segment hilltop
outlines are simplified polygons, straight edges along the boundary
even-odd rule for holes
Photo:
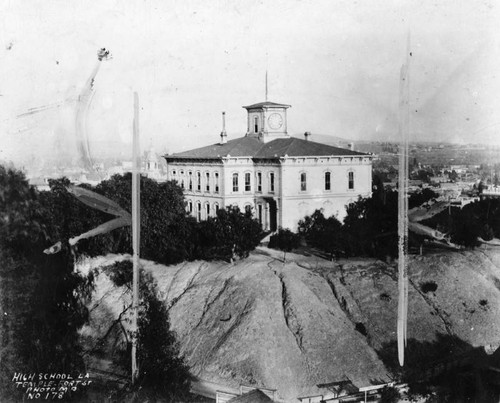
[[[357,388],[390,379],[391,373],[376,352],[396,339],[397,267],[372,259],[352,259],[333,262],[314,256],[287,254],[287,263],[282,263],[282,253],[260,247],[246,259],[234,263],[198,261],[169,266],[143,261],[144,269],[150,271],[157,280],[161,298],[169,308],[171,326],[176,331],[181,348],[194,374],[200,379],[216,383],[230,389],[243,384],[276,389],[284,401],[293,401],[296,397],[318,393],[316,385],[349,379]],[[410,258],[409,273],[410,281],[408,338],[433,343],[442,335],[456,336],[472,346],[500,343],[500,251],[483,248],[465,252],[442,252]],[[109,324],[118,317],[130,299],[129,290],[115,287],[104,272],[97,277],[91,308],[91,323],[81,331],[83,335],[98,339],[108,333]],[[83,271],[129,257],[109,255],[104,257],[82,261],[79,267]],[[120,339],[120,333],[111,332],[111,336]],[[116,344],[108,340],[110,351]]]

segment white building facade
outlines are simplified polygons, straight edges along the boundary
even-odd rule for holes
[[[341,220],[345,215],[345,206],[359,197],[370,197],[372,184],[372,155],[357,152],[310,141],[310,136],[307,132],[304,139],[290,137],[287,132],[286,113],[289,105],[265,102],[244,107],[248,112],[248,130],[244,137],[228,141],[224,127],[219,143],[181,153],[163,156],[167,162],[167,179],[176,181],[184,190],[188,211],[200,221],[215,215],[217,210],[229,206],[238,206],[242,211],[250,210],[265,230],[273,231],[280,227],[296,231],[299,220],[319,209],[323,209],[325,216],[335,215]]]

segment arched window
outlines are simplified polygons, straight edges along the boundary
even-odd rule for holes
[[[239,185],[238,182],[239,178],[238,177],[238,173],[234,173],[232,177],[233,184],[232,182],[233,188],[233,192],[238,192]]]
[[[331,172],[325,172],[324,179],[324,187],[326,191],[332,190],[331,189]]]
[[[275,176],[274,172],[270,172],[269,177],[269,190],[270,192],[274,192],[275,190]]]
[[[197,175],[197,191],[201,191],[201,174],[198,170]]]
[[[201,217],[202,211],[201,203],[199,202],[197,202],[197,217],[198,221],[201,221]]]
[[[188,204],[188,210],[191,215],[193,211],[193,205],[192,201],[189,201]]]
[[[188,174],[189,179],[188,182],[188,188],[191,192],[193,189],[193,182],[192,178],[192,174],[191,170]]]
[[[206,219],[207,217],[207,220],[210,215],[210,204],[208,203],[207,202],[205,206],[206,212]]]
[[[257,209],[258,211],[258,221],[260,225],[262,225],[263,209],[263,208],[262,204],[259,204]]]
[[[250,204],[246,204],[248,205],[245,205],[245,213],[251,213],[251,210],[252,208]]]
[[[348,174],[348,189],[352,190],[353,188],[354,190],[354,172],[352,171],[351,170]]]
[[[184,191],[185,185],[184,180],[182,177],[181,182],[181,187]]]
[[[215,213],[217,214],[219,210],[219,204],[217,203],[215,203],[214,206]]]
[[[251,191],[251,173],[247,172],[246,174],[245,172],[245,191],[247,192]]]
[[[307,182],[306,173],[304,172],[303,171],[300,175],[300,190],[302,191],[306,191],[307,189]]]
[[[254,133],[258,133],[259,131],[259,120],[258,116],[254,116]]]
[[[210,190],[210,173],[208,172],[207,171],[205,175],[206,185],[206,192],[209,192]]]

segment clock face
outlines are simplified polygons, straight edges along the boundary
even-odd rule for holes
[[[276,113],[272,113],[269,117],[268,119],[269,127],[274,130],[281,128],[283,125],[283,118],[280,114]]]

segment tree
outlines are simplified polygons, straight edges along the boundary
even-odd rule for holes
[[[138,379],[132,390],[136,395],[136,399],[143,401],[185,401],[189,394],[190,384],[193,379],[185,362],[179,351],[179,345],[175,334],[170,328],[170,323],[168,311],[163,301],[158,298],[158,289],[157,284],[151,273],[141,270],[140,277],[140,299],[137,342],[137,355],[139,371]],[[132,281],[132,263],[128,261],[123,261],[112,264],[106,271],[116,286],[127,286],[130,290]],[[117,363],[122,365],[126,371],[130,372],[131,365],[130,354],[131,346],[129,342],[127,350],[122,351],[122,359]],[[127,400],[125,395],[122,400]]]
[[[14,384],[10,381],[14,372],[33,373],[37,372],[50,373],[62,373],[83,372],[84,367],[78,340],[78,331],[86,321],[88,312],[85,306],[85,298],[92,286],[92,279],[85,278],[74,272],[74,257],[67,243],[63,244],[60,254],[47,256],[43,254],[43,250],[54,242],[50,229],[55,227],[36,190],[28,184],[23,174],[18,171],[6,169],[0,166],[0,279],[2,312],[4,313],[1,332],[2,340],[0,380],[1,400],[10,400],[21,390],[12,390]]]
[[[280,228],[277,233],[270,237],[269,246],[270,248],[279,249],[284,252],[283,262],[286,262],[286,253],[290,252],[294,249],[298,248],[300,244],[300,236],[294,233],[288,229],[284,229]]]
[[[166,264],[176,263],[192,258],[194,248],[192,231],[195,224],[194,219],[186,213],[182,189],[173,182],[167,182],[159,183],[151,179],[141,177],[141,253],[142,257]],[[51,187],[50,192],[42,192],[42,199],[51,218],[52,225],[50,232],[62,239],[66,239],[76,236],[97,226],[109,220],[111,216],[86,206],[71,195],[67,190],[70,183],[65,177],[61,179],[48,181]],[[112,231],[111,233],[80,241],[77,246],[80,252],[92,256],[110,253],[131,253],[131,227],[124,227]],[[92,190],[116,202],[125,210],[131,212],[131,174],[114,175],[111,179],[100,183]]]
[[[237,256],[244,258],[248,256],[250,251],[254,249],[259,243],[262,237],[262,230],[258,221],[253,218],[250,211],[241,212],[238,207],[230,207],[227,209],[218,209],[216,217],[209,217],[208,219],[197,224],[195,232],[196,239],[194,241],[197,248],[196,257],[209,260],[214,259],[219,259],[230,260]]]

